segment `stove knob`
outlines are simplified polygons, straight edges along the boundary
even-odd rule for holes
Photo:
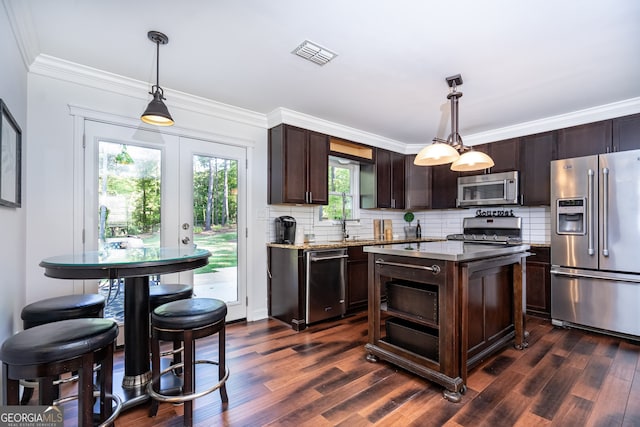
[[[499,239],[498,235],[496,234],[493,235],[493,240],[496,241],[500,240]]]

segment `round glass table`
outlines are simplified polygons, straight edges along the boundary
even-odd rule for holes
[[[87,279],[124,279],[124,344],[124,375],[122,381],[123,400],[125,407],[145,401],[149,398],[144,391],[147,384],[151,377],[149,354],[149,332],[150,328],[149,303],[149,284],[151,275],[173,273],[195,269],[207,265],[211,253],[207,250],[191,247],[174,248],[142,248],[120,249],[106,248],[102,250],[45,258],[39,265],[45,269],[45,275],[52,278],[82,280]]]

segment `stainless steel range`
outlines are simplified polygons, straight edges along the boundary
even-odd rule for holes
[[[456,240],[471,243],[514,245],[518,245],[522,243],[522,219],[514,216],[500,216],[496,217],[472,217],[463,219],[463,234],[451,234],[447,236],[447,240]]]

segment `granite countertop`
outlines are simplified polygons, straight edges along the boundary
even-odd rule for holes
[[[406,239],[381,240],[367,239],[348,239],[346,240],[306,243],[300,245],[288,244],[268,243],[267,247],[275,247],[289,249],[305,250],[316,249],[324,249],[341,248],[355,246],[385,245],[392,244],[423,242],[429,242],[442,241],[445,239],[434,237],[426,237],[418,239],[416,238]]]
[[[355,246],[389,245],[406,243],[429,242],[447,242],[444,238],[436,237],[425,237],[420,239],[413,238],[411,239],[394,239],[390,241],[385,240],[363,239],[349,239],[345,241],[333,241],[323,242],[305,243],[300,245],[290,244],[267,243],[267,247],[273,247],[300,250],[325,249],[331,249]],[[550,247],[550,243],[533,243],[523,242],[523,245],[527,245],[532,248],[539,247]]]
[[[401,244],[391,244],[375,246],[368,246],[364,248],[364,252],[419,258],[426,258],[457,262],[462,261],[467,261],[525,252],[531,248],[528,244],[514,245],[504,245],[488,244],[466,243],[459,241],[433,241],[427,242]]]

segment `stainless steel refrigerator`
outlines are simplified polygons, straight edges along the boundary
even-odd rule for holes
[[[640,149],[599,155],[553,161],[551,165],[551,290],[551,312],[552,322],[557,325],[571,325],[590,328],[640,339]]]

